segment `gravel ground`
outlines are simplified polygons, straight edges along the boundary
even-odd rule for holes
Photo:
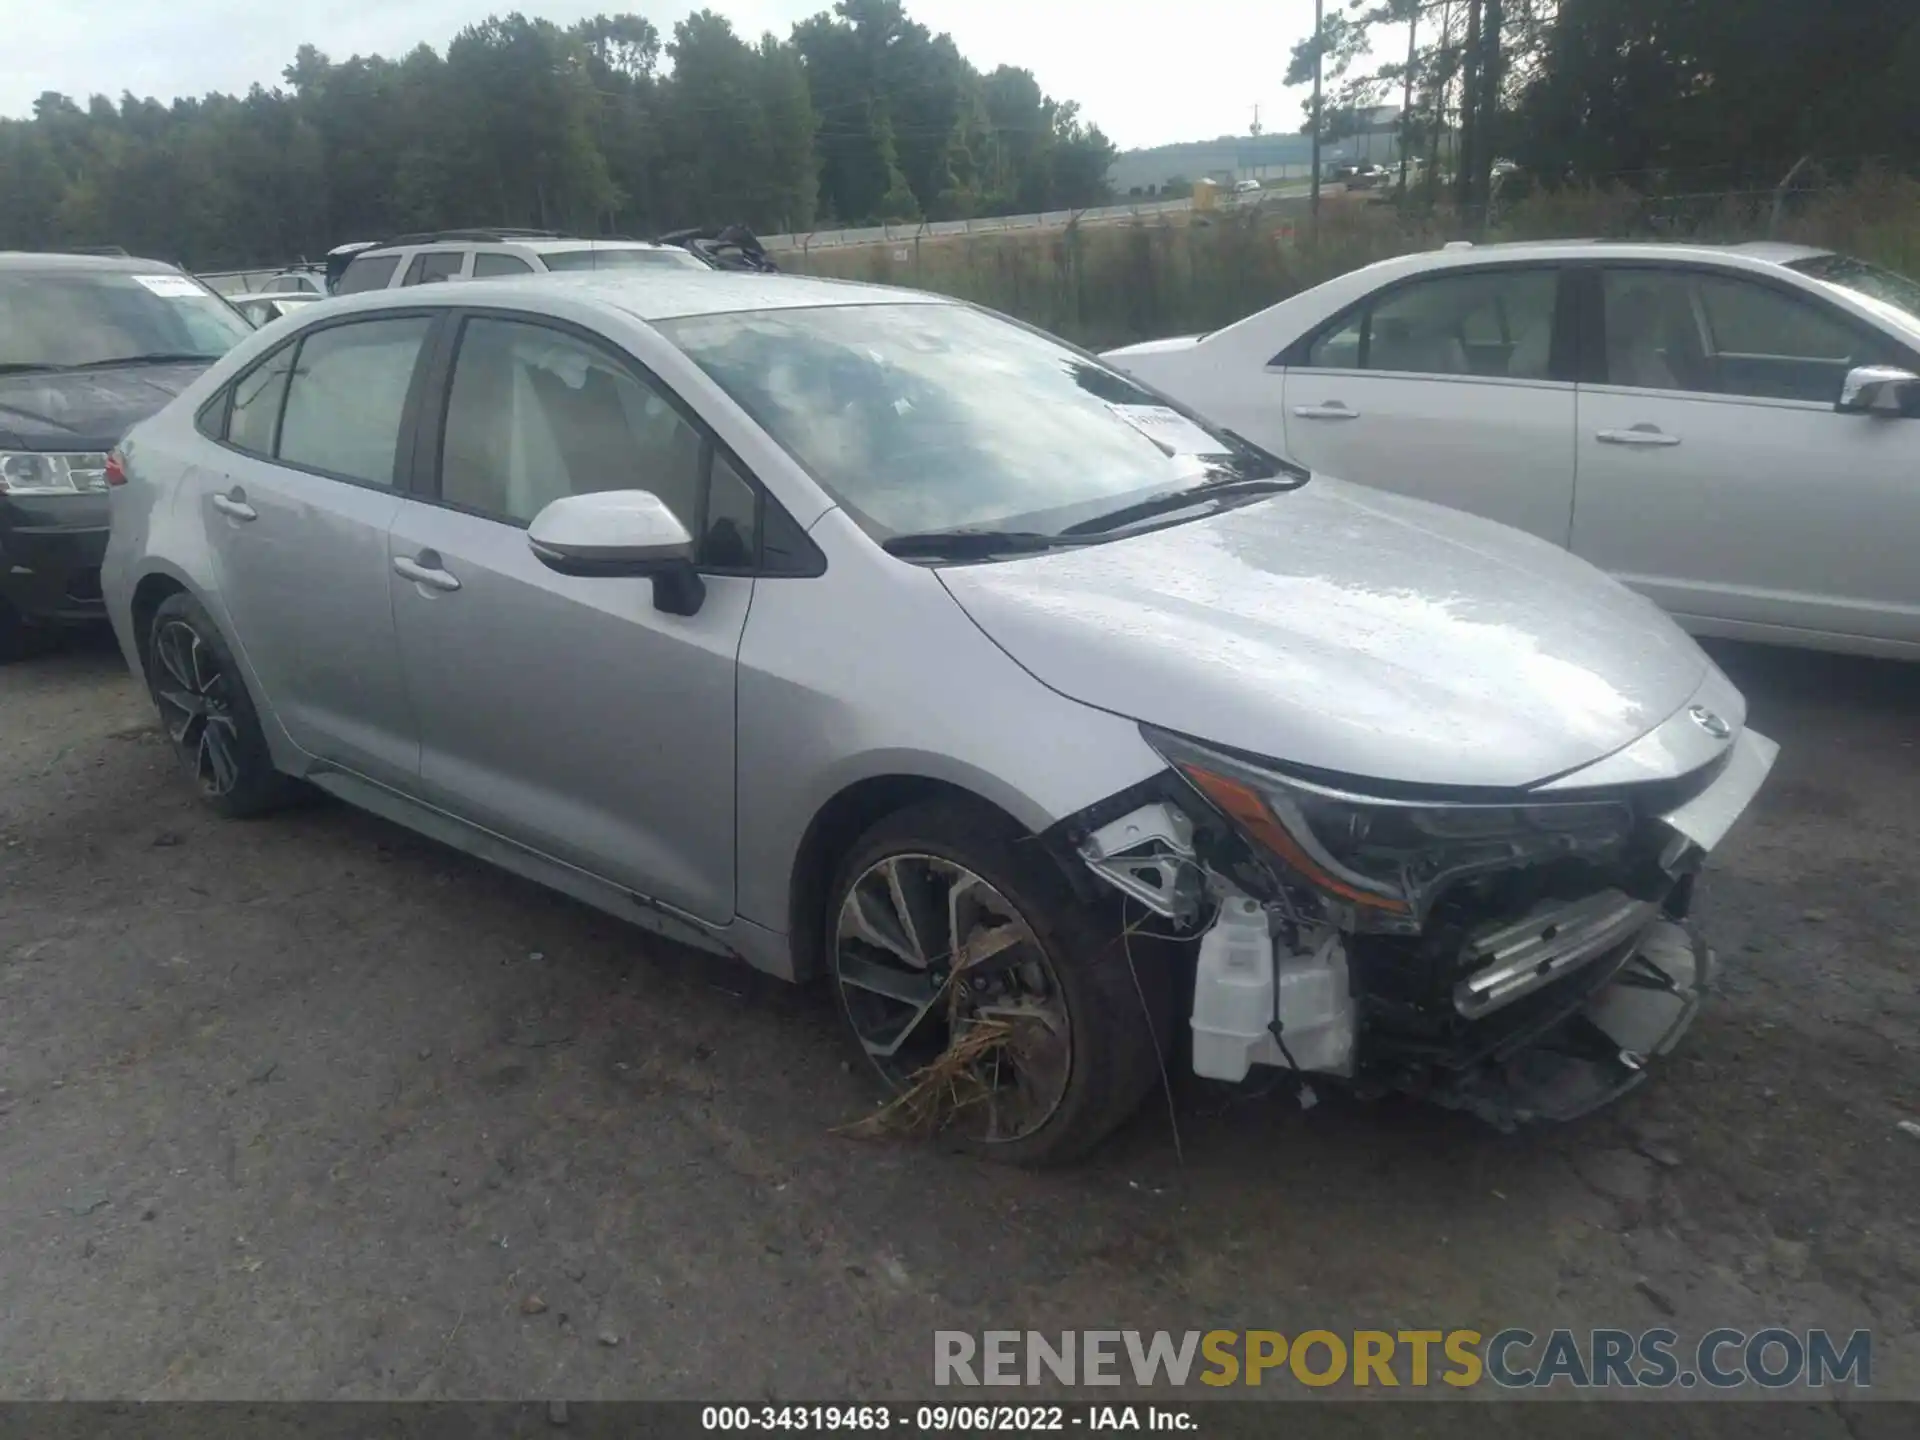
[[[1664,1074],[1609,1112],[1575,1126],[1506,1136],[1414,1104],[1232,1097],[1188,1081],[1078,1170],[1019,1173],[926,1146],[876,1144],[835,1134],[871,1104],[823,996],[718,965],[337,804],[236,824],[201,813],[111,646],[98,642],[0,671],[0,1396],[16,1398],[922,1397],[929,1393],[934,1328],[1405,1328],[1871,1327],[1877,1394],[1920,1398],[1920,1139],[1896,1127],[1919,1114],[1920,668],[1727,647],[1719,654],[1785,752],[1768,788],[1717,859],[1698,911],[1727,964],[1720,994]],[[1794,1408],[1817,1434],[1865,1434],[1860,1406]]]

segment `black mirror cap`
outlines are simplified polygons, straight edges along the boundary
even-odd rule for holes
[[[704,602],[706,591],[704,580],[689,558],[584,557],[533,543],[530,548],[541,562],[558,573],[582,578],[650,578],[653,582],[655,607],[665,613],[688,616],[698,613]]]

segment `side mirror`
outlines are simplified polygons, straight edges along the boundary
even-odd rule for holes
[[[1842,413],[1892,417],[1920,417],[1920,375],[1899,367],[1871,365],[1852,368],[1846,375],[1836,410]]]
[[[550,503],[537,514],[528,530],[528,544],[537,558],[559,573],[577,576],[652,578],[656,608],[675,615],[694,615],[704,601],[705,585],[694,565],[694,541],[682,523],[654,493],[640,490],[620,490],[565,496]]]

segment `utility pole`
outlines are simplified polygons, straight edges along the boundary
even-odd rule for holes
[[[1419,11],[1418,0],[1410,0],[1408,7],[1409,40],[1403,90],[1403,104],[1400,139],[1399,192],[1400,203],[1404,206],[1408,198],[1407,193],[1411,136],[1413,77],[1416,58]]]
[[[1259,106],[1257,102],[1253,107],[1253,112],[1250,133],[1251,137],[1258,138],[1262,132],[1259,116]]]
[[[1321,192],[1322,79],[1323,0],[1315,0],[1314,61],[1314,83],[1312,107],[1310,229],[1316,246],[1318,241]]]

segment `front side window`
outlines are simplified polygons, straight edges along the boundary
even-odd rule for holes
[[[394,255],[356,257],[349,263],[337,286],[337,293],[343,295],[377,290],[387,287],[398,265],[399,257]]]
[[[1601,279],[1608,382],[1644,388],[1830,404],[1837,400],[1847,369],[1877,359],[1881,349],[1836,312],[1773,287],[1737,277],[1678,270],[1619,269],[1606,272]]]
[[[265,458],[273,457],[276,432],[289,377],[292,371],[295,347],[287,344],[235,381],[226,437],[232,445]]]
[[[526,525],[549,503],[565,495],[638,488],[655,493],[694,535],[699,533],[704,437],[660,393],[607,350],[564,332],[524,322],[477,318],[465,324],[456,359],[442,445],[441,498],[460,507]]]
[[[1308,366],[1475,378],[1542,380],[1550,378],[1558,277],[1553,269],[1529,268],[1439,275],[1399,286],[1369,301],[1313,341],[1307,357]]]
[[[286,400],[276,454],[284,462],[383,487],[394,485],[403,407],[431,320],[424,315],[359,321],[310,331],[300,344]]]
[[[1053,534],[1136,502],[1217,479],[1263,478],[1279,474],[1279,462],[1242,441],[1182,415],[1135,381],[1055,340],[958,304],[885,303],[712,314],[660,322],[656,327],[698,364],[870,534],[882,540],[902,533],[988,526]]]
[[[462,252],[455,251],[429,252],[418,253],[409,265],[402,282],[403,287],[445,280],[458,275],[462,267],[464,257]]]
[[[85,269],[9,270],[0,273],[0,372],[41,370],[216,359],[252,332],[244,319],[199,281],[178,272],[145,273]]]

